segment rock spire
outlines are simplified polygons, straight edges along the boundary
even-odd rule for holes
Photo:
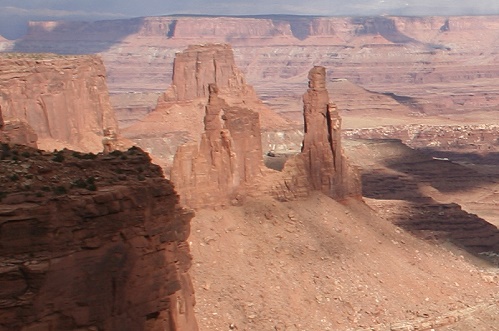
[[[284,168],[284,182],[277,185],[274,193],[278,198],[286,200],[309,195],[311,191],[321,191],[325,194],[335,199],[343,199],[347,197],[356,197],[361,196],[361,185],[359,176],[349,163],[343,153],[341,146],[341,120],[335,104],[330,101],[326,85],[326,68],[319,66],[315,66],[309,72],[308,78],[309,80],[307,92],[303,95],[304,111],[304,129],[305,133],[301,153],[288,161]]]
[[[209,101],[205,108],[205,115],[204,122],[205,130],[201,137],[200,144],[192,143],[180,146],[175,155],[171,175],[171,179],[174,183],[183,203],[188,206],[194,208],[211,207],[223,205],[240,203],[245,194],[249,193],[254,186],[258,178],[262,178],[263,162],[261,140],[261,133],[258,113],[248,109],[230,106],[219,95],[218,87],[214,84],[209,84]]]

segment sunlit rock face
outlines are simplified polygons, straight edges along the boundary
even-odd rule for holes
[[[47,149],[70,147],[77,150],[88,152],[97,152],[102,150],[102,141],[105,129],[117,132],[117,123],[109,99],[106,78],[106,73],[102,60],[97,56],[59,56],[51,54],[31,54],[5,53],[0,55],[0,107],[5,121],[21,121],[27,123],[37,134],[40,148]]]

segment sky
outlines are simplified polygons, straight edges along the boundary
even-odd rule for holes
[[[19,37],[25,32],[27,20],[90,20],[113,19],[144,16],[157,16],[173,14],[237,15],[277,14],[317,15],[334,16],[399,15],[478,15],[499,14],[499,0],[275,0],[271,1],[267,0],[139,0],[135,1],[129,0],[0,0],[0,35],[11,39]]]

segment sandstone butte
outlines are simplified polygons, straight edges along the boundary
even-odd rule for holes
[[[259,116],[262,130],[263,145],[268,150],[272,140],[286,140],[279,135],[297,135],[301,134],[289,122],[275,113],[259,99],[253,88],[247,84],[241,72],[236,66],[231,46],[226,44],[208,44],[190,46],[182,52],[176,54],[173,69],[172,85],[159,97],[155,110],[135,124],[123,130],[123,135],[133,141],[142,148],[150,152],[157,157],[162,166],[169,168],[173,161],[173,156],[178,146],[188,141],[197,141],[203,131],[203,124],[204,110],[208,101],[209,91],[209,85],[214,82],[217,86],[218,94],[228,106],[246,108],[257,112]]]
[[[85,154],[64,149],[54,153],[19,145],[1,144],[0,179],[3,183],[0,200],[0,330],[117,330],[130,331],[153,330],[197,330],[197,323],[193,313],[194,299],[193,289],[188,272],[191,265],[191,257],[187,240],[193,213],[180,207],[172,184],[162,177],[161,168],[150,163],[148,155],[136,147],[124,152],[116,151],[106,155]]]
[[[481,108],[487,109],[498,104],[499,96],[495,81],[499,76],[494,54],[497,52],[498,16],[459,16],[400,17],[394,16],[368,17],[316,17],[271,15],[256,17],[207,17],[167,16],[91,22],[31,22],[27,34],[12,44],[14,50],[29,52],[49,51],[59,53],[101,53],[109,73],[109,82],[111,91],[156,91],[171,81],[172,71],[164,68],[165,63],[172,63],[177,52],[194,43],[231,43],[235,49],[237,65],[267,103],[284,94],[298,98],[302,90],[298,83],[303,82],[311,65],[321,65],[333,70],[335,75],[374,91],[391,93],[418,98],[425,112],[469,111]],[[470,86],[481,87],[470,94]],[[275,81],[283,81],[276,88]]]
[[[304,104],[305,132],[302,151],[286,163],[282,173],[274,172],[264,167],[260,137],[259,115],[252,110],[228,105],[221,97],[215,84],[210,84],[208,104],[205,108],[204,131],[201,137],[201,142],[180,146],[176,152],[171,173],[171,179],[175,184],[183,203],[192,208],[215,207],[232,204],[241,204],[246,196],[271,195],[282,201],[304,198],[314,191],[320,191],[328,196],[339,200],[349,197],[361,197],[360,178],[343,154],[341,146],[341,120],[335,106],[330,101],[326,86],[326,71],[324,67],[315,67],[309,71],[309,88],[303,97]]]
[[[110,103],[106,80],[106,73],[102,60],[97,56],[60,56],[52,54],[34,54],[0,53],[0,107],[5,126],[20,125],[31,127],[38,137],[38,144],[41,149],[50,149],[67,147],[86,152],[97,152],[102,150],[102,141],[106,133],[112,136],[117,134],[118,130],[117,123]]]

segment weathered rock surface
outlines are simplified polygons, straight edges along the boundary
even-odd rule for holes
[[[16,144],[29,146],[35,148],[37,147],[37,136],[33,129],[26,123],[21,121],[16,120],[12,121],[4,121],[2,114],[1,106],[0,108],[0,142],[10,144]]]
[[[185,51],[177,54],[174,65],[173,81],[171,86],[159,98],[155,110],[149,114],[138,123],[132,125],[123,130],[124,136],[132,140],[140,146],[159,158],[162,165],[171,166],[177,146],[190,141],[198,141],[203,131],[203,123],[204,111],[209,95],[208,86],[213,83],[218,86],[219,94],[229,106],[245,108],[258,112],[262,129],[265,134],[285,130],[293,131],[288,122],[264,105],[251,86],[247,85],[242,74],[235,64],[232,48],[225,44],[207,44],[205,45],[189,46]]]
[[[258,113],[251,110],[228,105],[218,94],[218,87],[214,84],[209,84],[209,100],[205,110],[204,129],[199,146],[195,143],[180,146],[176,152],[171,173],[171,179],[175,184],[183,203],[189,207],[198,208],[234,204],[240,204],[246,195],[255,194],[256,183],[262,178],[264,169],[261,145],[261,133]]]
[[[355,169],[350,166],[341,148],[341,120],[334,104],[330,102],[326,84],[326,71],[324,67],[314,67],[309,74],[309,89],[304,95],[305,136],[301,153],[293,157],[286,162],[282,173],[272,172],[263,166],[260,132],[258,113],[242,108],[230,106],[219,96],[217,87],[212,83],[209,88],[210,94],[208,104],[205,108],[205,129],[199,145],[192,143],[178,147],[170,177],[179,191],[182,202],[188,206],[196,208],[220,206],[241,203],[245,196],[272,195],[280,200],[291,200],[307,197],[314,191],[320,191],[335,199],[343,199],[349,197],[360,197],[361,193],[360,179]]]
[[[5,53],[0,56],[0,104],[4,120],[9,121],[22,121],[31,126],[38,136],[40,149],[50,149],[68,147],[87,152],[96,152],[102,150],[103,130],[110,129],[117,133],[117,123],[110,103],[107,89],[105,68],[101,59],[96,56],[59,56],[48,54],[29,54]]]
[[[265,101],[271,101],[284,93],[299,97],[303,88],[299,85],[312,65],[320,65],[333,69],[336,77],[345,78],[370,90],[420,98],[427,101],[423,106],[426,112],[457,110],[463,111],[496,106],[499,94],[495,81],[499,74],[495,62],[498,16],[426,17],[320,17],[276,16],[252,18],[204,17],[170,17],[164,16],[88,23],[76,22],[33,22],[27,35],[15,44],[18,51],[45,51],[69,53],[101,52],[109,72],[109,84],[112,91],[132,91],[155,90],[171,82],[172,72],[164,65],[173,62],[176,52],[193,43],[231,43],[235,50],[237,64]],[[286,85],[280,83],[276,88],[275,81],[283,81]]]
[[[169,330],[198,330],[193,313],[194,297],[188,272],[191,262],[187,238],[193,213],[178,206],[178,198],[170,182],[162,178],[160,167],[151,164],[147,155],[135,147],[123,153],[116,151],[108,155],[83,154],[67,150],[49,153],[26,147],[3,145],[1,152],[0,180],[2,185],[0,209],[0,330]]]
[[[279,199],[286,199],[308,195],[312,191],[320,191],[329,196],[336,199],[342,199],[348,197],[361,197],[360,179],[344,155],[341,145],[341,120],[336,107],[330,100],[326,85],[326,69],[317,65],[309,71],[309,89],[303,96],[304,110],[305,134],[301,153],[286,163],[283,170],[284,182],[277,186],[274,192]]]
[[[412,148],[423,149],[430,149],[436,151],[440,151],[483,154],[488,153],[492,157],[499,152],[499,125],[494,124],[472,125],[427,125],[416,124],[412,125],[399,125],[383,126],[371,128],[345,130],[344,135],[349,138],[372,139],[381,139],[392,138],[399,139]]]

